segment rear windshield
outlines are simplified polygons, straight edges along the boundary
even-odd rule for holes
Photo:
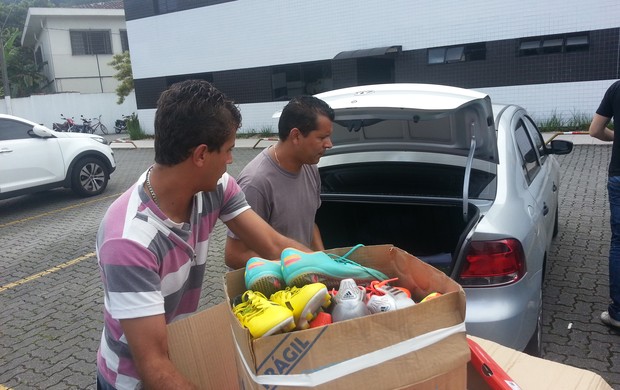
[[[388,195],[462,198],[464,174],[465,170],[463,167],[421,163],[389,162],[372,162],[341,165],[320,168],[323,193]],[[495,196],[496,188],[495,174],[489,172],[473,169],[470,177],[469,198],[493,200]]]

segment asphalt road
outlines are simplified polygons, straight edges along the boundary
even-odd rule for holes
[[[0,201],[0,358],[0,389],[94,389],[96,351],[102,328],[102,293],[94,251],[94,239],[101,217],[107,208],[152,162],[154,149],[115,149],[118,166],[105,193],[95,198],[80,199],[69,190],[62,189]],[[606,168],[610,153],[610,146],[576,145],[572,154],[559,157],[563,172],[560,190],[560,231],[548,260],[544,297],[543,358],[593,371],[599,374],[613,387],[620,390],[620,332],[611,330],[599,322],[598,315],[606,308],[608,291],[607,256],[610,240],[606,188]],[[201,303],[202,309],[223,301],[222,277],[225,272],[222,259],[225,236],[223,225],[219,224],[213,237]],[[260,149],[237,148],[229,172],[235,175]]]

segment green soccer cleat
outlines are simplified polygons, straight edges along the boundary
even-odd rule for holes
[[[292,286],[303,287],[304,285],[319,282],[325,284],[329,290],[338,288],[341,280],[350,278],[355,280],[360,285],[366,285],[375,280],[385,280],[389,278],[386,275],[379,271],[359,264],[345,257],[359,246],[355,246],[350,252],[343,256],[329,255],[321,251],[309,253],[304,252],[291,248],[287,248],[283,250],[281,255],[282,273],[287,286]]]

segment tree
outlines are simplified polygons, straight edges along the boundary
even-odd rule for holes
[[[24,97],[40,91],[40,83],[46,80],[45,76],[40,72],[40,68],[36,65],[31,51],[20,46],[16,46],[16,42],[21,36],[21,31],[12,27],[6,28],[1,32],[4,43],[4,58],[6,62],[7,73],[11,89],[9,94],[15,97]],[[5,95],[4,84],[1,89],[2,95]]]
[[[108,65],[112,66],[117,72],[113,77],[120,82],[116,89],[116,93],[119,98],[116,104],[122,104],[127,96],[134,90],[134,84],[132,71],[129,51],[122,52],[124,53],[114,55],[112,61]]]
[[[20,46],[20,40],[26,17],[29,7],[48,7],[52,4],[47,0],[21,0],[8,3],[0,3],[0,30],[4,43],[4,57],[6,62],[7,74],[11,88],[11,95],[18,97],[27,96],[40,90],[39,85],[41,81],[47,80],[40,72],[40,68],[35,64],[34,57],[31,51]],[[1,86],[0,92],[4,97],[4,85]]]

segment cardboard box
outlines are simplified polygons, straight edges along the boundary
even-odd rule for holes
[[[240,386],[245,389],[314,387],[319,388],[361,388],[384,389],[410,388],[421,389],[464,389],[466,385],[466,369],[470,354],[465,335],[465,294],[460,286],[441,272],[404,251],[390,245],[360,247],[349,258],[361,264],[380,270],[390,277],[398,277],[397,285],[408,288],[416,301],[435,291],[443,293],[440,297],[405,309],[362,317],[317,328],[253,339],[229,309],[230,323],[233,332]],[[226,274],[226,290],[228,301],[245,291],[243,269]],[[342,256],[349,247],[328,251]]]
[[[468,336],[478,344],[511,379],[516,385],[501,387],[502,388],[517,390],[578,390],[582,389],[595,390],[613,390],[598,374],[582,369],[534,357],[503,346],[491,341],[472,336]],[[478,372],[468,365],[468,389],[475,390],[482,390],[493,389],[485,381]]]

